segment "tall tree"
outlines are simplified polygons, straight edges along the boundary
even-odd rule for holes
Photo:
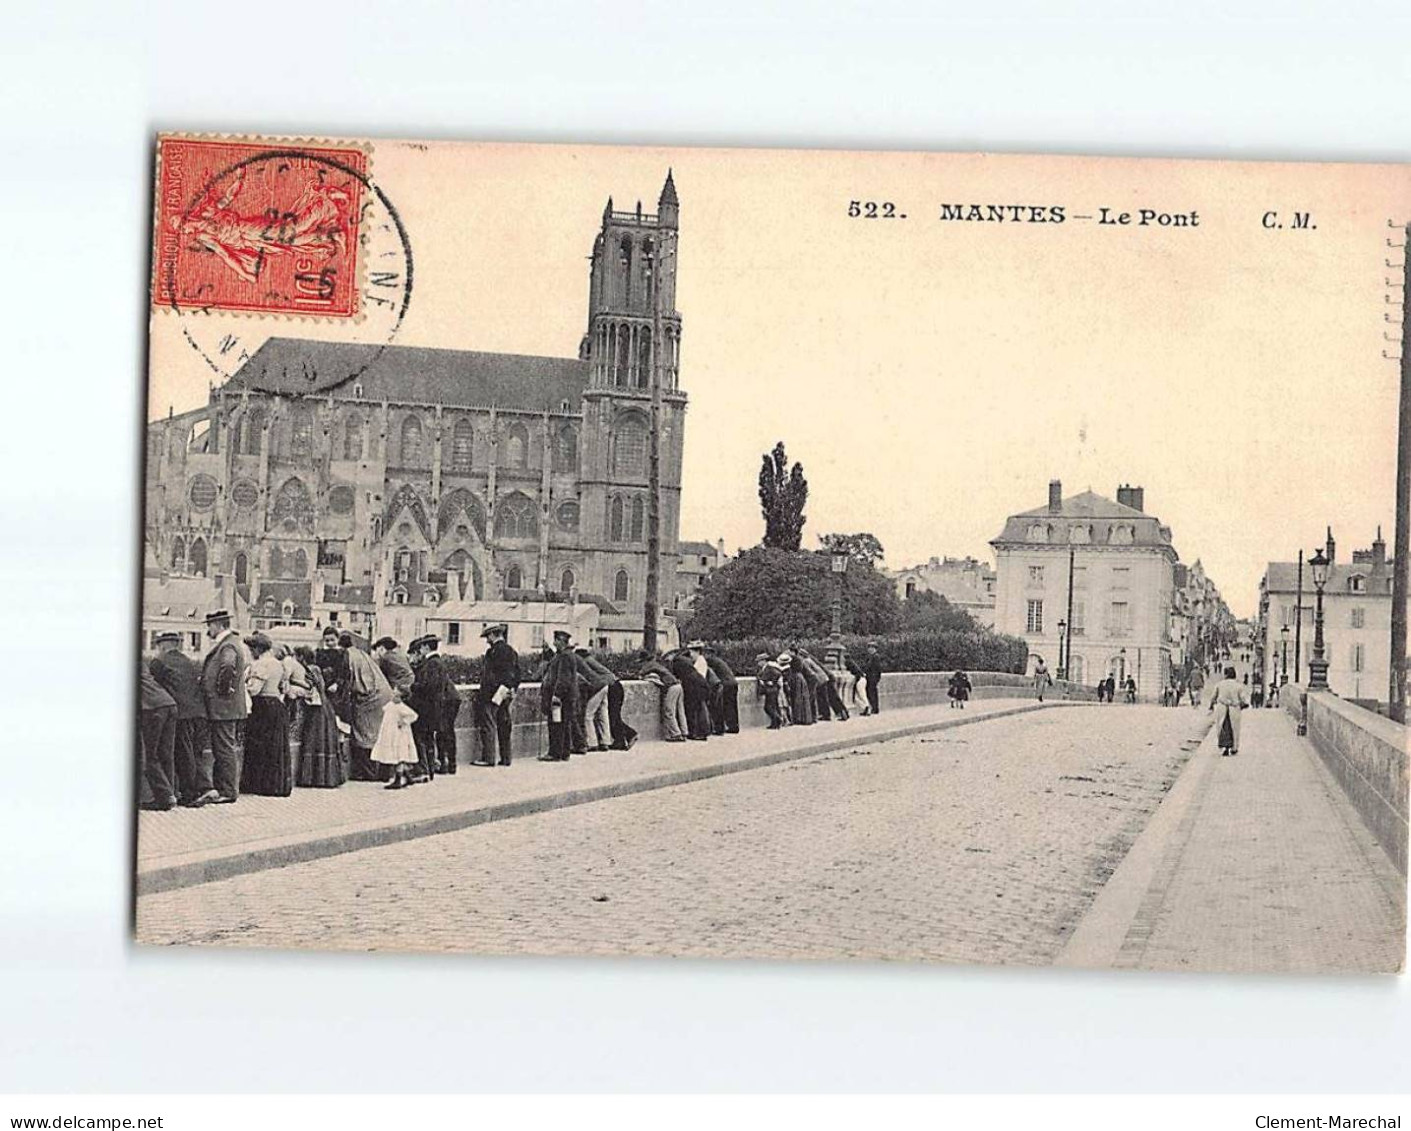
[[[833,533],[820,536],[819,540],[822,550],[830,554],[845,554],[853,561],[859,564],[877,567],[884,557],[884,548],[878,539],[870,533],[861,532],[853,534]]]
[[[759,479],[759,496],[766,527],[763,543],[766,547],[794,551],[799,550],[805,521],[804,508],[807,502],[808,488],[801,463],[796,462],[789,471],[784,442],[779,441],[770,454],[763,455]]]

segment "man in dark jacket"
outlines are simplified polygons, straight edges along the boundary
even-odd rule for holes
[[[249,657],[240,635],[231,626],[231,614],[226,609],[218,609],[206,614],[207,634],[214,642],[203,663],[201,683],[213,759],[213,783],[217,796],[211,803],[234,803],[238,797],[243,757],[245,722],[249,714],[249,702],[245,686],[245,675]]]
[[[660,724],[663,740],[672,743],[685,742],[688,725],[683,706],[683,692],[679,681],[666,663],[652,652],[642,650],[636,654],[638,678],[660,689]]]
[[[867,645],[867,653],[862,664],[863,674],[866,681],[866,691],[869,713],[875,715],[880,713],[880,683],[883,673],[882,665],[877,646],[874,642]]]
[[[140,781],[147,789],[139,801],[139,808],[146,810],[170,810],[176,806],[173,752],[177,706],[175,700],[155,679],[146,660],[139,658],[139,704],[140,708],[139,751],[142,775]]]
[[[410,695],[414,676],[407,654],[402,651],[394,638],[385,637],[378,640],[373,647],[373,655],[389,685],[403,695],[404,699]]]
[[[212,783],[212,762],[207,746],[207,731],[204,699],[201,687],[201,671],[193,660],[182,652],[180,632],[161,633],[155,640],[160,652],[150,663],[151,674],[176,703],[176,719],[174,737],[174,759],[179,801],[183,806],[198,807],[218,798]]]
[[[439,772],[445,772],[448,761],[454,765],[455,756],[453,731],[449,753],[442,747],[443,709],[446,698],[445,685],[449,682],[440,658],[435,652],[440,642],[433,634],[414,639],[407,647],[413,673],[413,682],[406,702],[418,715],[411,728],[418,756],[419,776],[429,781]]]
[[[548,731],[548,751],[539,757],[539,761],[564,762],[569,760],[573,721],[579,709],[580,694],[577,658],[572,651],[570,634],[562,629],[554,632],[554,653],[545,666],[541,676],[540,700]]]
[[[736,674],[727,662],[715,649],[711,648],[704,652],[709,670],[716,676],[719,682],[713,685],[710,706],[710,713],[713,733],[718,735],[739,733],[738,687]]]
[[[669,657],[671,671],[682,687],[689,740],[706,741],[710,730],[710,722],[708,710],[709,686],[707,679],[696,668],[695,655],[689,647],[676,652]]]
[[[486,766],[495,765],[498,750],[498,766],[509,766],[512,761],[512,729],[511,706],[514,694],[520,682],[519,658],[517,652],[507,641],[508,626],[504,623],[488,626],[481,634],[488,642],[480,680],[473,702],[474,720],[479,742],[480,756],[472,764]]]

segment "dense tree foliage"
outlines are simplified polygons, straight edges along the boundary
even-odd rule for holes
[[[857,533],[853,534],[833,533],[820,536],[819,540],[821,548],[829,554],[842,553],[847,554],[851,560],[862,565],[875,567],[879,566],[884,556],[884,548],[878,539],[870,533]]]
[[[851,564],[844,575],[833,574],[829,553],[789,551],[761,545],[741,553],[707,578],[697,596],[689,630],[693,636],[724,640],[760,636],[809,637],[826,635],[831,629],[831,609],[840,576],[842,581],[844,628],[850,632],[869,634],[890,632],[900,624],[900,607],[892,582],[869,565]]]
[[[953,605],[942,595],[930,591],[918,590],[910,595],[901,605],[901,623],[903,631],[945,631],[974,632],[980,630],[980,626],[969,613]]]

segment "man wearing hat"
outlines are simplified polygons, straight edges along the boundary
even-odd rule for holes
[[[517,652],[508,642],[508,624],[500,623],[485,627],[480,636],[488,641],[480,682],[473,701],[474,721],[479,742],[480,756],[472,764],[482,766],[509,766],[512,761],[512,699],[520,681],[519,658]]]
[[[212,763],[207,750],[207,725],[200,669],[181,649],[181,633],[172,631],[159,634],[155,642],[160,652],[150,663],[151,674],[176,703],[176,719],[174,737],[174,761],[180,804],[197,808],[219,798],[212,784]]]
[[[616,678],[610,670],[593,658],[587,648],[578,646],[575,650],[580,677],[584,684],[577,730],[574,737],[583,744],[585,749],[593,749],[601,752],[610,749],[609,740],[612,736],[607,706],[608,691]],[[591,725],[593,734],[587,733]]]
[[[761,653],[756,656],[756,693],[763,701],[765,712],[769,720],[768,729],[780,729],[783,725],[783,718],[780,709],[780,694],[783,677],[783,670],[778,662],[767,653]]]
[[[459,707],[454,685],[447,675],[437,651],[439,640],[433,633],[413,640],[408,647],[414,679],[406,702],[418,715],[411,728],[419,759],[419,776],[429,781],[439,772],[454,772],[456,757],[454,724],[455,712]],[[448,712],[450,716],[449,741],[446,736]]]
[[[231,615],[227,609],[216,609],[206,615],[207,634],[213,644],[203,663],[201,683],[213,759],[212,781],[216,797],[210,799],[210,803],[234,803],[238,797],[242,766],[244,730],[250,707],[245,685],[249,658],[244,644],[239,635],[231,626]]]
[[[576,658],[571,647],[571,634],[565,630],[556,630],[553,635],[554,653],[546,665],[541,678],[541,709],[547,721],[548,737],[548,752],[538,757],[540,761],[567,762],[570,754],[571,732],[579,707],[579,671]]]
[[[663,741],[677,743],[686,741],[687,722],[683,704],[683,692],[680,684],[670,668],[653,652],[641,649],[636,655],[638,677],[660,689],[660,723]]]

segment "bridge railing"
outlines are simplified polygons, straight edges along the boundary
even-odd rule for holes
[[[880,684],[880,705],[883,711],[946,702],[951,672],[885,672]],[[514,744],[518,755],[541,752],[547,748],[547,728],[540,707],[540,684],[527,682],[521,686],[511,706]],[[660,738],[660,691],[653,684],[640,680],[623,680],[624,695],[623,718],[646,741]],[[1022,698],[1034,695],[1033,678],[1001,672],[969,672],[973,687],[972,698]],[[738,699],[741,730],[766,727],[768,721],[753,677],[738,678]],[[473,742],[474,729],[471,699],[476,685],[460,685],[463,707],[457,718],[458,747],[463,762],[477,756]],[[1095,699],[1094,689],[1058,680],[1047,692],[1047,699]]]
[[[1327,691],[1309,692],[1303,687],[1290,684],[1283,689],[1280,699],[1285,711],[1303,726],[1318,755],[1339,784],[1368,831],[1378,841],[1404,877],[1408,870],[1408,729],[1383,716],[1346,701]]]

